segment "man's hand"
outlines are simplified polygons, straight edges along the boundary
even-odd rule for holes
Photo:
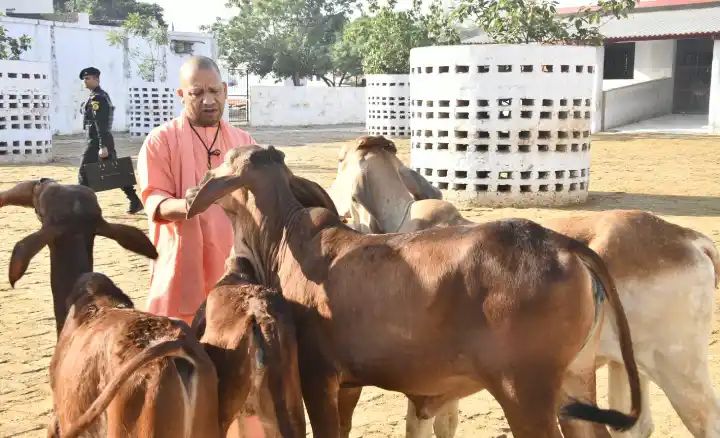
[[[160,219],[169,222],[176,222],[186,220],[186,216],[190,206],[199,192],[200,187],[192,187],[186,191],[184,198],[168,198],[160,203],[156,211],[154,219]]]
[[[168,198],[160,203],[156,211],[154,219],[160,219],[169,222],[177,222],[185,220],[188,209],[187,208],[187,202],[185,198],[177,199],[179,198]]]
[[[194,201],[196,197],[199,192],[200,188],[199,186],[195,186],[197,187],[192,187],[187,190],[185,194],[186,206],[186,214],[188,210],[189,212],[190,207]]]
[[[101,147],[100,146],[98,155],[100,159],[107,159],[109,156],[109,152],[107,147]]]

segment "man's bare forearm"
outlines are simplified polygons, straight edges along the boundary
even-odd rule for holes
[[[156,218],[166,221],[173,222],[181,221],[186,219],[187,209],[187,203],[186,199],[182,199],[168,198],[160,203],[155,214]]]

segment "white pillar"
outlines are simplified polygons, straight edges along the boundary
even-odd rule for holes
[[[710,133],[716,134],[720,134],[720,39],[715,39],[714,44],[713,57],[712,61],[711,74],[710,96],[709,103],[709,118],[708,123]]]
[[[530,44],[487,44],[412,48],[410,56],[410,96],[414,112],[411,122],[411,166],[444,192],[446,199],[495,206],[561,205],[584,202],[587,198],[590,162],[590,136],[593,108],[592,100],[598,76],[596,49],[591,47]]]
[[[604,106],[603,91],[604,63],[604,44],[596,48],[596,75],[594,79],[593,90],[593,104],[594,112],[591,124],[591,133],[596,133],[602,131],[603,127],[604,115],[605,110]]]
[[[365,76],[367,80],[366,91],[366,129],[369,135],[381,135],[392,138],[405,138],[410,137],[410,74],[370,74]]]

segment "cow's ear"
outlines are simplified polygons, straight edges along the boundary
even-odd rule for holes
[[[29,235],[17,242],[12,252],[9,265],[9,282],[13,288],[16,282],[24,275],[33,257],[37,254],[63,232],[64,228],[54,225],[45,225],[39,230]]]
[[[38,185],[43,183],[43,179],[39,180],[33,180],[20,182],[13,187],[5,191],[0,191],[0,207],[11,205],[15,206],[30,207],[34,207],[34,199],[35,189]]]
[[[122,224],[107,223],[103,221],[96,227],[96,234],[105,237],[115,240],[119,244],[126,249],[154,260],[158,257],[157,251],[146,235],[142,231],[135,227]]]
[[[407,189],[412,195],[416,201],[427,199],[442,199],[442,192],[430,184],[427,180],[414,170],[403,165],[398,167],[398,173],[403,183]]]

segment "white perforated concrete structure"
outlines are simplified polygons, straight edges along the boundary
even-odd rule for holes
[[[366,131],[372,135],[381,135],[389,137],[405,138],[410,136],[410,76],[406,74],[378,74],[374,75],[366,75]]]
[[[468,201],[483,205],[500,206],[558,205],[583,202],[587,199],[590,164],[590,133],[593,110],[592,103],[596,56],[595,48],[571,46],[529,45],[472,45],[416,48],[411,51],[411,94],[412,108],[411,165],[437,187],[443,190],[448,199]]]
[[[44,163],[52,160],[52,135],[49,117],[50,108],[51,82],[49,78],[49,67],[47,63],[3,60],[0,63],[0,163]]]
[[[174,118],[176,113],[175,106],[175,90],[165,83],[156,83],[143,82],[132,85],[129,89],[130,102],[129,107],[129,131],[131,136],[144,137],[156,127]]]

